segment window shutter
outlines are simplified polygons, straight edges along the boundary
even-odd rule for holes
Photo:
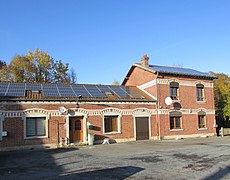
[[[44,118],[37,118],[37,135],[45,135],[45,126],[44,121],[45,123]]]
[[[27,124],[26,135],[29,136],[35,136],[36,131],[35,130],[35,119],[31,118],[29,118],[29,120],[28,118],[26,122]]]
[[[112,131],[117,132],[118,130],[118,128],[117,117],[112,117]]]

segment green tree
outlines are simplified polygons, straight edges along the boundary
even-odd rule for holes
[[[227,75],[223,73],[215,73],[211,72],[219,79],[215,79],[214,82],[214,95],[216,111],[217,118],[222,121],[223,120],[228,120],[230,116],[230,77]]]

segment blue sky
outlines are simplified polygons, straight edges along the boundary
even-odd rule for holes
[[[188,67],[205,72],[212,71],[220,73],[230,74],[230,0],[37,0],[0,0],[0,59],[10,63],[11,59],[17,54],[26,54],[28,50],[33,50],[37,47],[44,51],[48,51],[51,56],[58,60],[60,59],[74,68],[77,74],[78,83],[111,84],[115,80],[121,82],[131,66],[134,62],[139,62],[142,56],[146,53],[150,58],[150,64]]]

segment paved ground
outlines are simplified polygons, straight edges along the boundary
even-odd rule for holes
[[[230,137],[222,138],[218,137],[212,138],[191,139],[183,140],[159,141],[143,141],[105,145],[100,145],[88,147],[49,150],[34,150],[7,152],[0,152],[0,179],[203,179],[207,180],[212,179],[230,179]]]

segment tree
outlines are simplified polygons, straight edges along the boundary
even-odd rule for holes
[[[1,71],[2,67],[6,66],[6,62],[1,60],[0,61],[0,69]]]
[[[16,55],[12,60],[10,64],[9,65],[9,69],[13,75],[13,80],[16,82],[35,82],[35,80],[33,74],[33,66],[32,68],[31,63],[27,56],[24,56]]]
[[[0,60],[0,81],[11,81],[12,80],[11,77],[12,79],[12,74],[11,74],[9,69],[5,61]]]
[[[74,84],[77,83],[77,77],[75,72],[73,68],[71,68],[70,73],[70,82]]]
[[[212,74],[216,76],[219,79],[215,79],[214,82],[214,95],[216,111],[216,114],[219,121],[225,120],[229,120],[230,114],[230,77],[227,75],[223,73],[217,74],[219,73],[213,73],[212,71]]]
[[[59,82],[70,83],[70,77],[68,73],[69,68],[69,64],[67,63],[68,64],[63,64],[60,59],[58,62],[57,60],[54,64],[54,80],[55,82]]]
[[[120,85],[119,81],[115,80],[114,81],[112,84],[113,85]]]
[[[71,79],[69,73],[68,74],[69,69],[69,65],[68,63],[64,64],[61,60],[56,60],[52,57],[46,52],[42,51],[37,48],[36,48],[34,52],[30,51],[29,50],[27,55],[16,55],[12,60],[9,66],[9,68],[12,73],[12,77],[13,81],[18,82],[29,82],[48,83],[70,83]]]

